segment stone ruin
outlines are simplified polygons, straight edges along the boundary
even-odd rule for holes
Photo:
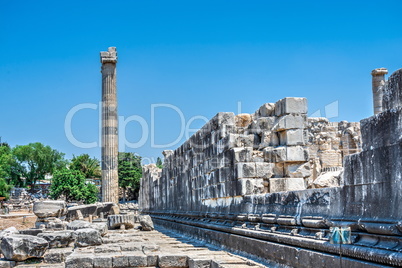
[[[285,98],[275,103],[265,103],[253,114],[219,113],[180,147],[174,151],[164,151],[165,161],[163,170],[158,170],[154,164],[144,167],[143,173],[141,205],[145,211],[149,208],[163,210],[177,209],[192,212],[192,206],[198,209],[199,204],[210,206],[219,206],[223,203],[227,204],[248,195],[340,186],[344,156],[361,151],[361,143],[360,124],[343,121],[339,123],[330,122],[325,118],[307,118],[307,100],[303,98]],[[180,197],[168,200],[171,196]],[[166,196],[162,195],[166,191]]]
[[[401,131],[402,127],[402,69],[395,72],[385,81],[386,69],[377,69],[372,72],[375,115],[358,123],[330,122],[324,118],[307,118],[307,101],[303,98],[286,98],[274,103],[265,104],[253,114],[219,113],[182,145],[173,151],[164,151],[164,166],[162,170],[151,164],[144,167],[140,193],[140,208],[142,212],[150,214],[156,225],[256,258],[264,262],[271,261],[294,267],[359,267],[402,266],[402,197],[402,165]],[[335,229],[347,227],[351,232],[350,244],[340,245],[329,243]]]
[[[245,266],[253,268],[263,267],[252,261],[217,249],[211,250],[204,243],[188,240],[168,230],[160,229],[162,232],[155,231],[151,217],[147,215],[136,215],[132,213],[120,213],[117,205],[113,203],[101,203],[89,205],[67,207],[65,201],[41,201],[34,203],[33,211],[38,218],[36,228],[21,230],[11,227],[0,232],[0,248],[4,258],[0,259],[0,267],[18,267],[31,268],[35,267],[70,268],[83,268],[87,267],[100,268],[114,267],[118,268],[133,267],[159,267],[163,268],[208,267],[220,267],[225,264]],[[121,204],[122,210],[127,211],[136,210],[135,206]]]

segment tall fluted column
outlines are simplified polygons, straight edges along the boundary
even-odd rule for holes
[[[116,73],[117,53],[115,47],[109,47],[107,52],[100,52],[102,66],[101,70],[102,76],[102,202],[113,202],[118,203],[118,123],[117,102]]]
[[[375,69],[371,72],[372,76],[372,86],[373,98],[374,114],[377,114],[382,112],[382,105],[383,91],[383,87],[385,84],[385,75],[388,74],[388,70],[385,68],[378,68],[376,69]]]

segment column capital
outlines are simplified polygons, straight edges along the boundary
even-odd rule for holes
[[[110,47],[109,46],[108,51],[104,51],[100,52],[101,63],[117,63],[117,54],[116,47]]]
[[[388,74],[388,70],[385,68],[379,68],[372,70],[371,75],[374,76],[380,76]]]

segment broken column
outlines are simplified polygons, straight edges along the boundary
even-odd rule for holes
[[[373,98],[374,114],[382,113],[383,109],[382,105],[383,93],[383,88],[385,84],[385,75],[388,74],[388,70],[385,68],[378,68],[376,69],[375,69],[371,72],[372,76],[372,86]]]
[[[109,47],[108,51],[100,53],[102,66],[101,70],[102,76],[102,202],[111,202],[118,203],[118,123],[117,104],[116,73],[117,53],[115,47]]]

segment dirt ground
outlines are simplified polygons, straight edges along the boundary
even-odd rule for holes
[[[10,214],[4,215],[0,215],[0,230],[2,230],[13,226],[20,230],[32,228],[36,225],[35,224],[37,217],[32,213],[28,213],[28,211],[20,211],[16,212],[10,212]],[[12,217],[6,217],[8,216],[14,216]]]

